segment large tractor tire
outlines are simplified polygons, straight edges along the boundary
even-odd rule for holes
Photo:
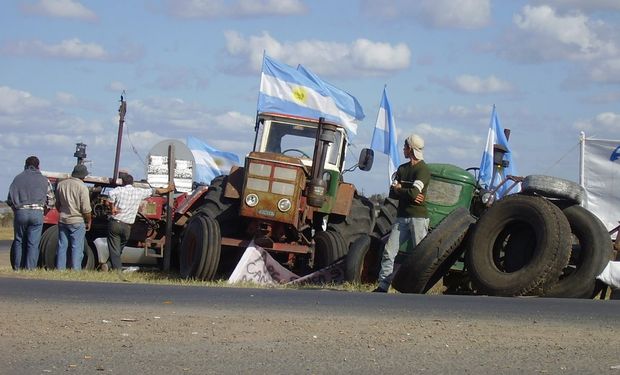
[[[558,281],[544,296],[548,297],[571,298],[592,298],[596,288],[596,276],[600,274],[612,256],[612,242],[605,226],[596,216],[586,209],[577,205],[572,205],[562,210],[570,225],[573,236],[576,241],[573,245],[568,266],[564,270]]]
[[[413,249],[412,253],[407,256],[393,278],[392,286],[401,293],[425,293],[436,284],[457,260],[466,248],[461,245],[470,227],[476,222],[465,208],[460,207],[452,212]]]
[[[53,225],[43,232],[39,246],[41,259],[40,262],[42,266],[49,270],[56,269],[56,263],[58,248],[58,225]],[[84,250],[82,264],[82,270],[93,270],[98,262],[96,261],[94,252],[86,239],[84,240]],[[67,250],[67,263],[66,268],[71,269],[71,254],[70,250]]]
[[[345,281],[364,284],[374,283],[377,282],[383,248],[381,241],[373,237],[365,236],[357,239],[350,247],[345,259]],[[376,244],[372,245],[374,241]]]
[[[241,225],[239,214],[239,200],[224,197],[224,189],[227,182],[228,176],[218,176],[213,179],[204,197],[204,202],[198,210],[198,212],[214,219],[219,223],[221,234],[227,236],[235,234],[239,232]]]
[[[221,238],[219,234],[219,226],[213,218],[207,217],[202,214],[197,214],[190,219],[183,233],[179,255],[179,266],[180,276],[185,279],[190,279],[209,280],[213,278],[219,262],[221,248],[220,244]]]
[[[331,215],[327,227],[328,230],[339,232],[342,236],[345,242],[347,251],[351,244],[361,237],[370,235],[375,223],[374,204],[367,198],[356,193],[354,194],[349,215],[344,216],[338,215]]]
[[[569,259],[571,245],[570,226],[565,216],[559,208],[542,197],[515,194],[498,201],[483,214],[474,228],[466,258],[469,273],[479,292],[490,295],[503,296],[541,295],[549,291],[559,278]]]
[[[321,269],[333,263],[337,260],[346,255],[347,247],[344,239],[340,233],[332,230],[317,232],[314,238],[315,244],[314,269]]]
[[[207,247],[207,252],[200,277],[201,280],[211,280],[214,278],[220,262],[221,250],[221,240],[220,227],[217,221],[209,217],[205,217],[206,227]]]
[[[555,177],[542,175],[530,175],[525,177],[522,183],[522,192],[528,194],[535,194],[550,198],[562,199],[577,204],[581,204],[585,197],[585,191],[583,187],[571,181]]]
[[[398,201],[394,199],[389,198],[385,198],[384,202],[380,205],[375,224],[373,231],[373,236],[380,238],[385,236],[390,233],[393,225],[396,221],[398,205]]]

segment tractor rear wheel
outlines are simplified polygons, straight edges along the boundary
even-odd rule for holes
[[[568,262],[571,244],[570,227],[566,218],[559,208],[542,197],[515,194],[502,199],[489,208],[481,217],[473,230],[468,252],[466,256],[468,271],[479,291],[485,294],[501,296],[540,295],[548,291],[557,281]]]
[[[367,198],[356,193],[353,198],[349,215],[345,216],[335,215],[331,215],[327,226],[328,230],[339,232],[344,239],[346,247],[345,253],[340,256],[344,256],[348,250],[349,246],[359,238],[371,234],[375,223],[374,204]]]
[[[340,233],[332,230],[326,230],[328,231],[317,232],[314,238],[315,246],[314,269],[321,269],[333,263],[345,255],[347,251],[347,247],[344,239]]]
[[[390,233],[393,225],[396,221],[398,205],[398,201],[394,199],[389,198],[385,198],[384,202],[380,205],[375,224],[373,231],[373,236],[380,238],[385,236]]]
[[[58,249],[58,225],[51,226],[42,234],[39,246],[41,259],[40,262],[42,266],[49,270],[56,269],[56,261]],[[84,250],[82,264],[82,269],[87,270],[94,270],[96,262],[95,255],[86,238],[84,241]],[[67,269],[71,268],[71,253],[68,249],[67,254]]]
[[[226,198],[224,195],[224,189],[227,182],[228,176],[218,176],[213,179],[204,197],[204,202],[198,210],[198,212],[214,219],[219,223],[221,235],[226,236],[237,234],[241,227],[241,221],[239,215],[239,199]]]

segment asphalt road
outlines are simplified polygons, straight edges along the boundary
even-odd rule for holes
[[[257,308],[291,312],[314,311],[319,314],[330,314],[335,313],[373,316],[385,314],[392,316],[463,317],[493,319],[506,319],[573,322],[595,321],[605,325],[620,322],[620,301],[579,300],[575,299],[511,298],[475,296],[445,296],[360,293],[325,290],[293,290],[178,286],[80,282],[0,278],[0,299],[6,301],[30,301],[64,303],[119,305],[161,306],[165,301],[172,301],[176,306],[199,309],[204,308],[224,308],[245,311]]]
[[[431,374],[496,373],[620,374],[620,341],[616,335],[620,312],[620,301],[571,300],[531,298],[508,298],[359,293],[327,290],[287,290],[147,285],[36,280],[0,277],[0,346],[0,362],[5,363],[1,374],[80,372],[85,373],[217,374],[226,373],[324,374],[341,373],[427,373]]]
[[[0,278],[0,374],[76,373],[225,374],[265,373],[274,374],[392,373],[463,374],[471,373],[620,374],[620,339],[617,335],[620,318],[620,301],[420,295],[360,293],[322,289],[298,290],[149,285],[125,283],[97,283],[24,279],[17,276]],[[0,241],[0,259],[8,258],[8,241]]]

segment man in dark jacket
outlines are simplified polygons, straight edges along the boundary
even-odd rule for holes
[[[17,271],[21,268],[32,269],[37,267],[39,255],[39,245],[43,224],[44,210],[53,206],[55,198],[50,184],[47,178],[42,175],[39,169],[39,159],[35,156],[30,156],[25,161],[24,171],[16,176],[10,186],[7,201],[8,205],[12,208],[14,215],[13,268]]]
[[[379,277],[379,285],[373,292],[387,292],[390,286],[393,275],[397,270],[394,260],[402,245],[410,241],[414,248],[426,235],[428,231],[429,221],[427,209],[424,200],[431,175],[423,156],[424,140],[416,134],[412,134],[405,139],[403,151],[405,158],[410,159],[405,163],[399,166],[395,174],[393,183],[390,189],[390,197],[399,200],[396,222],[393,224],[391,232],[383,252]]]

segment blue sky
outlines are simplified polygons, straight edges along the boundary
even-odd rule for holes
[[[597,138],[620,139],[620,1],[614,0],[430,0],[408,1],[366,0],[355,1],[247,0],[174,0],[148,1],[27,0],[4,2],[0,18],[0,163],[0,199],[5,199],[11,179],[22,170],[24,158],[32,154],[40,157],[42,170],[70,172],[75,162],[73,155],[77,141],[86,143],[91,175],[111,176],[114,164],[120,94],[125,90],[128,108],[120,165],[139,178],[144,177],[144,159],[153,145],[168,138],[183,140],[190,134],[221,150],[234,152],[243,158],[252,148],[254,119],[263,50],[276,59],[294,66],[301,64],[359,99],[366,114],[353,141],[348,164],[354,163],[361,148],[369,146],[384,84],[388,90],[400,141],[413,131],[426,139],[425,158],[430,162],[443,162],[465,167],[479,166],[492,109],[495,103],[501,124],[512,131],[510,142],[519,175],[546,174],[578,181],[578,141],[580,131]],[[367,195],[387,192],[387,156],[377,153],[372,172],[350,172],[344,177]]]

